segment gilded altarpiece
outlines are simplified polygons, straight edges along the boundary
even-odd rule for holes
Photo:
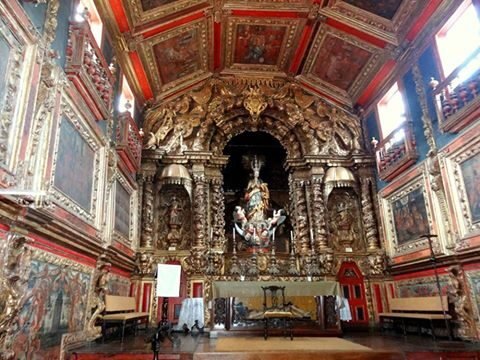
[[[205,302],[205,320],[207,325],[227,328],[248,326],[245,315],[252,316],[260,307],[260,299],[238,299],[232,304],[226,299],[212,299],[212,281],[265,281],[269,280],[292,281],[317,281],[334,279],[342,261],[356,261],[365,275],[383,276],[384,258],[376,233],[372,194],[366,176],[372,177],[373,159],[364,152],[356,116],[308,94],[292,83],[281,81],[262,82],[249,84],[220,79],[212,79],[171,102],[154,106],[146,112],[144,125],[145,139],[142,161],[143,180],[142,251],[137,258],[138,287],[151,299],[151,263],[179,261],[192,287],[187,293],[203,295]],[[282,176],[273,174],[272,180],[265,181],[265,171],[273,169],[261,155],[252,153],[243,166],[251,175],[240,187],[228,188],[227,175],[219,173],[221,168],[229,169],[229,155],[225,151],[229,143],[246,134],[266,133],[266,138],[275,140],[286,156],[278,169],[286,179],[281,192],[272,185]],[[312,320],[315,325],[325,330],[339,331],[333,296],[315,299],[295,300],[299,317]],[[240,176],[241,164],[228,175],[234,178]],[[169,171],[175,167],[185,169],[170,178]],[[154,300],[152,313],[157,314],[157,304]],[[363,231],[368,228],[368,245]],[[325,191],[327,181],[329,188],[327,197]],[[192,184],[189,189],[182,181]]]

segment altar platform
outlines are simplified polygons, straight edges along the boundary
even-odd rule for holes
[[[378,333],[355,333],[346,335],[342,338],[334,337],[295,337],[292,341],[282,337],[272,337],[265,341],[262,337],[252,336],[221,336],[215,340],[203,335],[196,336],[177,334],[181,340],[181,345],[175,348],[170,342],[166,341],[162,344],[158,358],[167,360],[225,360],[250,360],[254,359],[279,360],[297,360],[301,359],[312,360],[437,360],[480,359],[480,344],[439,340],[435,342],[429,337],[410,335],[406,337],[399,335],[385,335]],[[122,344],[116,339],[102,343],[95,343],[70,353],[66,358],[70,360],[87,360],[100,359],[123,360],[149,360],[153,358],[153,354],[144,334],[136,337],[130,337]]]

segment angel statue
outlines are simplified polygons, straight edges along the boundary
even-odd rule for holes
[[[263,162],[256,157],[250,163],[253,173],[253,177],[249,182],[246,189],[244,198],[245,202],[245,209],[240,206],[236,206],[233,213],[234,226],[237,232],[243,239],[245,247],[252,248],[267,249],[274,240],[276,228],[284,222],[286,218],[284,210],[274,210],[272,218],[267,218],[267,212],[269,208],[269,193],[268,184],[263,182],[259,176]]]

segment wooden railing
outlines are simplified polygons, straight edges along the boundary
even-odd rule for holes
[[[415,163],[418,157],[415,146],[415,142],[411,125],[408,122],[403,125],[394,131],[381,142],[378,145],[375,150],[376,154],[377,167],[379,176],[382,180],[388,181],[396,176]]]
[[[73,83],[88,105],[97,120],[108,119],[111,110],[113,99],[113,92],[115,79],[90,29],[88,22],[85,21],[80,23],[74,22],[70,22],[69,33],[69,38],[67,46],[67,55],[66,72],[68,77]]]
[[[116,139],[117,144],[116,148],[117,152],[127,167],[129,171],[136,172],[140,165],[141,158],[142,140],[137,126],[129,111],[124,111],[126,112],[119,113],[117,118],[118,120],[117,124]]]
[[[435,100],[436,111],[440,127],[442,131],[453,132],[458,132],[480,116],[480,96],[478,96],[480,91],[480,68],[468,79],[459,83],[458,78],[460,72],[473,61],[480,62],[480,47],[443,81],[439,83],[433,78],[430,84],[433,89],[433,93]]]

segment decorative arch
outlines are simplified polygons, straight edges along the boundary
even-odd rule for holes
[[[267,132],[279,140],[287,151],[289,157],[293,158],[309,155],[322,155],[345,156],[364,152],[362,141],[361,127],[357,117],[312,95],[308,94],[294,83],[286,82],[275,85],[256,85],[232,84],[220,79],[210,79],[201,89],[192,91],[170,102],[155,106],[146,112],[144,126],[146,135],[144,149],[161,149],[168,153],[180,152],[184,150],[221,152],[229,139],[247,129],[255,129]]]
[[[234,117],[226,119],[220,123],[211,136],[209,143],[209,150],[214,152],[219,155],[223,153],[224,148],[231,139],[247,131],[261,131],[269,134],[278,140],[287,153],[288,158],[297,158],[302,156],[307,152],[301,140],[302,134],[295,129],[290,127],[288,123],[281,119],[276,119],[265,114],[260,121],[255,121],[246,114]]]

